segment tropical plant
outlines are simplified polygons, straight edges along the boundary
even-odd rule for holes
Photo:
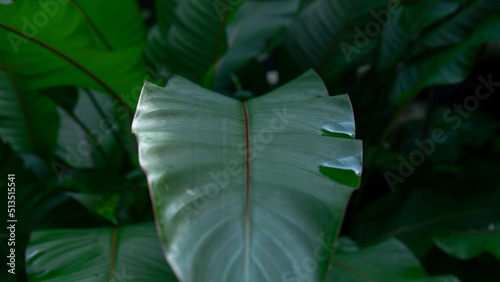
[[[495,92],[499,86],[500,7],[496,0],[266,0],[113,1],[79,0],[0,0],[0,185],[5,196],[0,202],[2,222],[15,219],[15,246],[1,233],[1,252],[8,260],[7,269],[0,274],[1,281],[286,281],[495,281],[500,273],[499,240],[500,196],[495,176],[500,156],[500,129]]]

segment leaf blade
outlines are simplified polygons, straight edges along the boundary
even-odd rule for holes
[[[248,133],[250,137],[247,145],[244,109],[241,102],[195,86],[187,87],[190,83],[184,79],[175,79],[164,89],[146,83],[133,124],[133,130],[139,141],[141,165],[147,174],[158,221],[166,247],[167,257],[180,279],[185,281],[241,279],[242,273],[248,273],[247,281],[276,281],[295,262],[306,257],[308,251],[314,249],[316,237],[323,235],[333,239],[338,231],[344,206],[352,190],[358,187],[361,170],[361,142],[353,139],[354,122],[349,101],[346,95],[328,97],[323,84],[316,74],[308,71],[301,79],[269,94],[245,102],[248,112]],[[337,180],[344,171],[324,175],[320,170],[321,166],[355,171],[358,181],[348,185]],[[274,126],[281,128],[273,133],[272,141],[261,140],[259,133]],[[322,129],[335,132],[339,127],[348,133],[342,138],[326,136]],[[327,266],[325,261],[314,274],[315,282],[325,275]],[[271,263],[269,254],[280,254]],[[306,117],[313,108],[317,113]],[[278,234],[290,234],[286,238]]]

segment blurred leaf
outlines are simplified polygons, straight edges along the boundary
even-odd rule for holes
[[[363,248],[359,248],[356,243],[346,237],[340,237],[338,244],[338,248],[335,252],[332,262],[332,269],[331,273],[326,281],[344,282],[367,281],[420,281],[451,282],[459,280],[452,276],[429,277],[417,258],[411,252],[406,246],[396,239],[392,238],[373,246]]]
[[[487,229],[490,223],[500,221],[500,208],[497,203],[500,199],[500,190],[493,188],[489,189],[473,190],[458,189],[453,190],[441,189],[426,189],[418,190],[414,189],[408,192],[408,196],[397,201],[390,201],[391,198],[398,198],[402,192],[399,190],[371,204],[360,213],[355,224],[355,238],[364,245],[384,240],[391,237],[396,237],[401,240],[419,256],[426,254],[431,247],[433,237],[463,230],[478,229]],[[458,184],[464,180],[458,179]]]
[[[225,30],[227,18],[244,0],[232,1],[235,5],[230,4],[226,1],[203,1],[199,0],[191,1],[165,0],[157,0],[156,5],[158,24],[151,29],[145,55],[151,65],[163,64],[171,72],[184,76],[200,84],[209,70],[216,61],[227,49],[227,40]]]
[[[118,225],[118,220],[116,216],[116,213],[120,199],[120,195],[118,194],[114,194],[106,198],[98,203],[95,207],[98,214],[107,219],[116,225]]]
[[[380,39],[378,51],[377,66],[381,73],[396,66],[399,61],[403,58],[413,40],[421,31],[457,10],[460,6],[460,0],[447,0],[443,1],[433,0],[423,0],[411,5],[405,6],[401,13],[394,15],[394,19],[390,21],[383,31]]]
[[[144,31],[135,2],[131,0],[121,0],[107,1],[105,5],[99,1],[70,1],[62,2],[42,0],[43,1],[17,1],[12,4],[0,7],[0,66],[6,67],[9,71],[23,81],[23,86],[30,90],[48,87],[70,85],[93,88],[108,93],[118,101],[125,103],[131,108],[135,108],[137,97],[133,97],[133,90],[143,82],[144,70],[141,49],[143,45]],[[120,15],[112,17],[116,13]]]
[[[88,1],[77,0],[75,1],[68,1],[84,16],[87,23],[95,34],[95,41],[109,50],[124,49],[128,47],[133,47],[141,50],[145,47],[146,39],[145,29],[141,21],[141,15],[136,1],[126,0],[113,0],[104,2],[98,1]]]
[[[69,109],[73,109],[76,105],[78,98],[78,90],[74,87],[55,87],[51,88],[39,90],[43,95],[53,101],[57,101],[58,105],[61,105]]]
[[[92,168],[90,169],[76,169],[65,174],[62,178],[61,186],[70,191],[66,193],[79,202],[91,212],[108,220],[117,225],[122,221],[118,217],[119,212],[124,212],[127,217],[140,217],[144,213],[136,208],[132,213],[130,209],[133,204],[150,205],[149,201],[144,202],[139,199],[143,191],[147,193],[147,187],[137,187],[127,181],[125,177],[116,172],[105,169]],[[133,203],[128,203],[128,193],[133,193]],[[131,219],[125,219],[126,222]]]
[[[404,104],[412,100],[418,93],[422,89],[433,85],[458,83],[470,74],[475,64],[478,51],[480,46],[484,43],[496,40],[500,40],[500,16],[484,19],[477,27],[472,35],[458,45],[430,53],[423,58],[419,58],[405,65],[399,72],[390,92],[391,101],[396,104]]]
[[[74,191],[90,194],[94,194],[109,195],[126,189],[128,183],[125,178],[116,172],[113,172],[107,169],[102,169],[93,168],[89,169],[76,169],[69,172],[63,177],[63,181],[61,184],[67,189]]]
[[[466,230],[447,235],[434,238],[434,242],[440,249],[449,254],[460,259],[467,260],[474,258],[485,252],[489,252],[490,253],[500,260],[500,225],[498,224],[490,223],[487,229],[471,230]]]
[[[500,11],[500,7],[497,0],[474,0],[470,1],[464,1],[466,4],[460,11],[437,26],[431,29],[427,32],[418,40],[415,43],[411,50],[412,57],[439,48],[452,47],[461,43],[473,35],[478,26],[485,18],[492,17],[499,17],[498,12]]]
[[[351,61],[374,48],[375,38],[379,36],[382,28],[386,23],[379,14],[378,21],[371,13],[384,12],[390,16],[392,12],[388,11],[388,0],[343,0],[337,1],[319,0],[313,2],[302,11],[296,22],[290,26],[288,37],[285,43],[286,48],[295,63],[303,70],[314,68],[325,78],[330,78],[341,73]],[[369,21],[378,27],[377,32],[371,31],[366,32]],[[396,5],[391,5],[390,11],[404,9],[398,6],[399,0]]]
[[[275,0],[271,1],[257,0],[245,1],[235,13],[233,19],[228,25],[226,29],[228,36],[228,50],[221,59],[217,62],[216,75],[214,86],[215,89],[227,89],[231,82],[230,76],[240,70],[247,64],[263,52],[269,51],[266,46],[270,43],[276,45],[284,39],[284,34],[297,12],[299,7],[300,1],[296,0]]]
[[[139,140],[141,165],[147,174],[168,260],[178,272],[179,278],[185,281],[280,281],[283,273],[309,256],[323,236],[326,245],[333,245],[342,217],[342,213],[351,192],[359,186],[361,167],[361,142],[354,139],[354,123],[352,111],[347,95],[329,97],[320,78],[310,70],[294,81],[268,94],[242,102],[207,90],[179,77],[173,78],[165,89],[146,83],[132,128]],[[321,281],[327,272],[328,262],[324,260],[313,273],[311,281]]]
[[[45,181],[36,178],[32,172],[24,167],[21,158],[12,151],[8,145],[0,141],[0,174],[2,177],[0,184],[2,195],[7,196],[7,185],[6,180],[7,174],[15,174],[15,197],[16,205],[15,209],[16,229],[16,271],[19,281],[24,281],[24,253],[30,232],[35,228],[40,228],[67,225],[68,223],[84,225],[83,219],[87,219],[83,209],[74,201],[67,197],[55,186]],[[5,223],[8,218],[7,207],[7,201],[4,200],[0,202],[0,207],[3,212],[0,215],[0,220]],[[8,254],[8,245],[1,243],[0,248],[4,257]],[[71,210],[68,209],[67,204],[71,204]],[[39,165],[44,165],[44,162],[38,162]],[[52,216],[55,211],[57,217]]]
[[[475,111],[467,112],[466,118],[462,118],[455,110],[450,114],[451,109],[441,107],[437,109],[432,122],[432,128],[439,128],[443,130],[447,139],[443,146],[435,154],[446,156],[451,159],[470,154],[470,149],[479,150],[494,138],[500,128],[500,124],[496,122],[492,115],[488,115],[481,111]],[[488,103],[486,100],[480,103]],[[456,151],[451,153],[450,149]]]
[[[79,93],[78,100],[72,111],[74,114],[74,118],[60,108],[61,125],[59,130],[56,155],[67,164],[76,168],[106,167],[111,171],[118,171],[123,160],[123,141],[132,140],[130,132],[126,135],[125,134],[119,135],[119,127],[130,123],[126,120],[121,120],[114,115],[113,103],[110,98],[100,93],[93,91],[86,91],[79,89]],[[75,120],[76,117],[89,131],[88,133],[84,131],[80,125]],[[106,157],[104,158],[94,142],[102,149]],[[132,153],[136,151],[128,147]],[[88,135],[92,135],[93,141]]]
[[[38,230],[32,234],[26,254],[28,276],[30,281],[113,281],[178,281],[166,262],[162,252],[156,229],[152,223],[144,223],[142,224],[112,228]]]
[[[10,143],[13,149],[18,153],[25,154],[30,153],[38,155],[48,162],[53,161],[55,150],[59,124],[59,116],[57,112],[56,107],[51,101],[34,91],[25,91],[19,86],[15,85],[8,74],[0,70],[0,135],[3,140]]]

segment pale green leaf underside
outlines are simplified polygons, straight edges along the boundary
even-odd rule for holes
[[[146,83],[143,89],[132,128],[139,141],[140,162],[148,177],[157,218],[168,259],[179,278],[184,281],[280,281],[283,274],[310,255],[318,244],[318,238],[335,238],[348,197],[360,182],[362,142],[354,139],[354,118],[347,94],[329,98],[322,82],[314,72],[309,71],[294,81],[266,95],[246,101],[245,106],[248,112],[249,149],[249,222],[246,226],[247,154],[244,108],[240,101],[206,90],[180,77],[173,78],[165,89]],[[321,263],[308,281],[321,281],[325,275],[328,267],[326,261]]]

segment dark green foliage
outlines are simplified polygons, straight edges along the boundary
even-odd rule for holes
[[[162,150],[146,152],[153,141],[170,140],[163,134],[178,121],[180,131],[205,121],[203,139],[188,136],[191,143],[213,141],[210,136],[223,136],[225,122],[231,121],[244,129],[244,122],[236,117],[223,118],[229,110],[240,111],[240,101],[210,93],[206,89],[248,102],[249,113],[288,104],[309,127],[281,156],[318,156],[314,163],[329,157],[342,160],[340,166],[316,165],[309,179],[294,179],[293,169],[304,169],[291,157],[280,164],[296,166],[262,178],[290,187],[300,184],[321,203],[311,207],[312,197],[272,194],[255,200],[255,207],[268,205],[280,211],[280,217],[311,233],[291,232],[269,237],[287,245],[285,237],[294,242],[273,253],[272,260],[253,253],[252,274],[243,274],[243,266],[209,271],[218,253],[232,253],[230,235],[216,232],[220,238],[203,237],[231,212],[221,212],[231,197],[214,198],[209,205],[221,214],[206,219],[207,213],[196,213],[194,219],[200,220],[195,233],[178,221],[156,222],[165,251],[181,253],[197,259],[187,260],[166,255],[177,277],[195,277],[207,273],[265,281],[282,272],[281,281],[493,281],[500,277],[500,187],[498,179],[500,152],[499,98],[500,86],[500,6],[497,0],[228,0],[85,1],[81,0],[0,1],[0,221],[7,221],[7,174],[16,174],[16,277],[2,270],[0,281],[54,279],[107,281],[116,270],[115,281],[127,280],[129,274],[140,280],[164,278],[176,281],[160,252],[153,227],[142,223],[165,218],[153,214],[164,209],[170,213],[178,206],[172,191],[189,189],[178,185],[182,181],[204,181],[198,172],[216,170],[216,163],[200,168],[189,161],[206,158],[223,164],[232,143],[215,143],[223,149],[217,154],[182,141],[201,157],[180,157],[178,151],[169,154],[172,164],[153,167]],[[140,127],[157,126],[157,131],[141,141],[141,160],[154,192],[157,174],[168,172],[175,176],[157,181],[172,186],[171,194],[150,195],[148,181],[139,163],[138,144],[131,132],[132,121],[144,83],[164,86],[170,78],[167,90],[157,90],[176,96],[165,107],[176,110],[164,117],[159,110]],[[131,246],[143,252],[144,260],[134,267],[134,257],[119,256],[118,266],[88,249],[84,255],[76,248],[59,258],[56,251],[66,243],[91,238],[95,248],[114,250],[107,237],[113,238],[113,230],[124,231],[124,248]],[[355,144],[351,105],[356,123],[356,139],[363,139],[363,176],[345,169],[351,164],[340,156],[359,156],[362,151],[334,144]],[[278,270],[280,252],[289,248],[295,264],[285,271],[259,276],[258,264]],[[339,114],[319,96],[349,94],[340,108],[348,111]],[[198,254],[195,248],[174,250],[183,240],[215,242]],[[75,268],[63,272],[60,258],[72,265],[82,259],[95,274]],[[326,254],[321,260],[313,255],[316,230]],[[311,180],[321,176],[334,187],[327,193]],[[2,257],[10,253],[1,229],[0,234]],[[341,124],[346,129],[326,130],[324,124]],[[316,141],[331,140],[331,152]],[[263,248],[271,252],[273,243],[262,239]],[[312,72],[298,77],[311,68],[322,78],[311,79]],[[264,171],[278,170],[278,165],[265,164]],[[172,170],[178,163],[187,165],[183,172]],[[194,104],[183,98],[202,95]],[[148,108],[161,107],[161,102],[154,100]],[[236,133],[223,140],[240,140]],[[268,215],[272,226],[281,226]],[[244,230],[239,226],[220,230]],[[171,237],[181,242],[172,247]],[[237,224],[246,222],[241,213]],[[329,116],[320,109],[332,109]],[[65,230],[61,228],[82,228],[86,230]],[[245,200],[244,193],[234,198]],[[119,271],[128,266],[125,276]]]

